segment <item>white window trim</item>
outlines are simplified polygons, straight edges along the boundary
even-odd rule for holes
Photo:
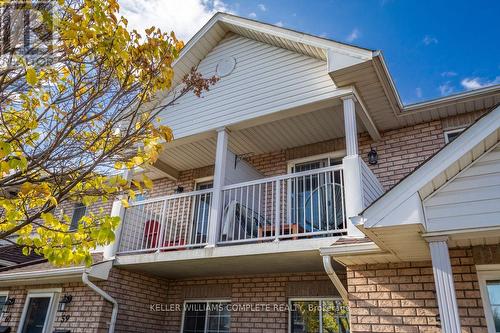
[[[194,181],[194,188],[196,191],[196,186],[201,183],[209,182],[214,180],[214,176],[205,176],[207,177],[196,178]]]
[[[462,127],[453,129],[445,130],[444,133],[445,144],[448,144],[450,142],[448,137],[448,133],[449,134],[459,133],[465,130],[465,127]]]
[[[230,299],[190,299],[188,300],[184,300],[183,305],[182,311],[181,326],[180,333],[183,333],[184,327],[185,314],[186,304],[189,303],[204,303],[208,305],[208,302],[209,303],[228,303],[232,304]],[[207,307],[205,315],[205,320],[207,319],[208,315],[208,306]],[[205,329],[203,330],[206,330],[206,326],[207,322],[205,324]]]
[[[346,152],[345,150],[341,150],[339,151],[335,151],[317,155],[308,156],[306,157],[289,160],[287,162],[287,173],[291,173],[292,168],[297,164],[304,163],[327,158],[333,159],[342,158],[346,156]]]
[[[476,267],[480,289],[483,307],[486,319],[488,332],[491,333],[496,333],[493,317],[491,311],[491,307],[487,290],[486,286],[486,282],[490,280],[500,280],[500,265],[496,264],[497,265],[477,265]]]
[[[292,302],[303,301],[336,301],[340,301],[345,303],[341,297],[296,297],[292,298],[289,298],[288,303],[288,332],[291,333],[292,331]],[[322,311],[320,311],[320,318],[319,316],[320,324],[320,332],[322,332]],[[349,326],[351,325],[350,316],[350,312],[349,310],[348,315]]]
[[[30,299],[40,297],[50,297],[48,309],[43,328],[43,333],[48,333],[52,332],[56,310],[56,306],[59,300],[60,290],[59,288],[55,289],[47,289],[33,290],[29,290],[25,300],[25,302],[18,329],[17,333],[21,333],[25,322]]]

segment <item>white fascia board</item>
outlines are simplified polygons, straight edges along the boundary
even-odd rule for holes
[[[51,278],[57,277],[79,275],[77,274],[82,274],[85,268],[84,266],[80,266],[76,267],[64,268],[44,270],[34,271],[27,271],[11,273],[0,274],[0,282],[9,281],[14,281],[23,280]]]
[[[365,228],[382,227],[397,226],[413,224],[422,224],[425,228],[425,219],[424,212],[422,206],[422,201],[420,197],[418,192],[412,193],[412,195],[393,210],[389,212],[380,219],[376,220],[370,219],[366,219],[363,224]]]
[[[370,58],[364,58],[352,55],[344,52],[342,53],[337,50],[333,49],[327,49],[327,67],[329,73],[342,69],[356,65],[370,60]]]
[[[429,160],[422,165],[393,188],[387,192],[361,214],[365,220],[365,225],[374,226],[387,215],[413,196],[426,184],[448,168],[452,164],[472,149],[483,140],[500,127],[500,106],[499,106],[486,115],[461,134],[458,138],[446,146]]]
[[[349,255],[361,255],[377,253],[383,253],[384,251],[377,245],[373,242],[366,242],[368,243],[354,244],[336,245],[334,244],[331,246],[319,249],[321,256],[332,256],[332,257]]]
[[[373,52],[374,51],[363,48],[338,42],[320,37],[300,32],[277,26],[240,17],[225,13],[219,13],[213,17],[220,21],[229,24],[233,24],[245,29],[268,34],[276,37],[288,39],[289,41],[300,43],[314,47],[322,48],[326,50],[333,49],[340,53],[349,54],[366,60],[371,59]]]
[[[14,281],[16,282],[33,280],[40,281],[51,280],[55,278],[61,278],[59,279],[67,278],[80,277],[87,268],[84,266],[78,266],[76,267],[72,267],[51,269],[32,271],[27,271],[10,273],[0,274],[0,282],[7,282]],[[112,261],[106,261],[94,265],[88,269],[91,277],[102,280],[106,280],[109,274],[109,272],[112,266]]]

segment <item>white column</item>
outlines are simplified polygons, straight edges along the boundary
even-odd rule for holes
[[[359,215],[363,209],[363,196],[361,178],[362,180],[360,158],[358,155],[358,141],[355,106],[356,100],[355,96],[352,94],[342,98],[343,104],[344,122],[345,126],[346,156],[343,160],[344,184],[344,190],[346,210],[345,212],[347,220],[347,230],[348,236],[359,237],[364,237],[363,233],[353,225],[350,218]]]
[[[217,131],[217,141],[213,187],[213,191],[211,203],[211,212],[209,221],[208,238],[208,243],[207,247],[214,247],[217,241],[217,237],[219,230],[219,226],[221,222],[222,212],[222,188],[224,185],[226,170],[226,166],[228,146],[228,131],[224,128],[219,128]]]
[[[361,162],[361,158],[357,155],[352,156],[347,156],[343,158],[342,164],[343,168],[344,184],[345,212],[347,220],[347,232],[348,236],[357,237],[364,237],[364,234],[354,225],[350,219],[352,217],[358,216],[363,210],[363,191],[362,187]]]
[[[461,333],[461,328],[454,284],[451,264],[449,256],[447,241],[447,237],[431,237],[426,239],[429,243],[432,261],[433,271],[436,288],[436,292],[440,316],[441,327],[444,333]]]
[[[120,200],[127,198],[127,195],[121,195],[113,202],[111,211],[110,216],[116,216],[120,217],[120,222],[115,232],[115,241],[112,243],[104,247],[103,256],[104,260],[114,259],[119,246],[121,235],[123,220],[125,213],[125,208]],[[132,179],[133,171],[131,170],[126,170],[123,175],[123,178],[129,181]]]
[[[356,116],[355,105],[356,99],[354,95],[347,95],[349,96],[342,97],[345,129],[346,147],[347,156],[358,155],[358,142],[357,131]]]

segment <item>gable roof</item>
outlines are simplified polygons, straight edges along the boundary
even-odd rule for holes
[[[417,198],[421,200],[436,190],[480,157],[495,147],[500,142],[500,105],[498,105],[484,115],[466,129],[453,141],[445,146],[373,203],[360,214],[360,218],[354,218],[356,223],[366,229],[384,226],[398,226],[402,222],[397,219],[385,219],[397,209],[411,204],[412,198]],[[419,222],[418,216],[413,222]]]
[[[191,68],[196,66],[224,37],[229,31],[245,37],[279,47],[283,48],[315,58],[323,60],[327,60],[327,56],[328,50],[365,60],[371,59],[374,50],[367,49],[336,41],[257,21],[225,13],[218,12],[188,41],[180,54],[178,59],[174,62],[175,82],[178,82]]]
[[[487,109],[500,102],[500,85],[484,88],[430,101],[404,106],[401,100],[384,59],[381,51],[368,49],[249,19],[219,12],[212,17],[186,44],[179,57],[173,64],[174,72],[174,79],[173,86],[180,84],[184,75],[199,64],[209,53],[229,33],[234,33],[241,36],[321,60],[326,62],[325,71],[329,73],[333,83],[338,87],[355,88],[373,120],[380,131],[392,129],[447,117],[468,112]],[[160,95],[160,101],[164,95]]]

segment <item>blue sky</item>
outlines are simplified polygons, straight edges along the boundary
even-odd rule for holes
[[[229,6],[234,5],[238,14],[290,28],[372,49],[382,50],[392,76],[402,99],[405,104],[439,97],[491,84],[500,84],[500,25],[497,17],[500,12],[500,1],[424,1],[395,0],[323,1],[285,1],[271,0],[257,3],[248,1],[242,2],[225,1]]]
[[[352,0],[308,1],[262,0],[254,1],[232,0],[119,0],[124,14],[132,24],[140,28],[154,24],[165,30],[173,30],[186,41],[217,11],[224,11],[297,30],[372,49],[382,50],[390,71],[403,102],[408,104],[448,95],[493,84],[500,84],[500,25],[497,17],[500,12],[500,1],[429,0]]]

